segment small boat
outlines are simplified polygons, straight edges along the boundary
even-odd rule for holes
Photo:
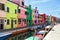
[[[38,40],[40,39],[36,36],[32,36],[26,39],[24,40]]]

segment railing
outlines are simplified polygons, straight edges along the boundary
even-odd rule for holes
[[[12,40],[13,39],[13,40],[23,40],[26,39],[28,36],[31,36],[32,33],[34,32],[31,32],[31,35],[30,32],[26,32],[15,36],[11,36],[5,39],[5,40]],[[30,34],[30,35],[29,34]]]

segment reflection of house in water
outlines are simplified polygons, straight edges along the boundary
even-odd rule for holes
[[[0,0],[0,29],[5,29],[5,23],[6,15],[5,8],[5,4],[6,0]]]

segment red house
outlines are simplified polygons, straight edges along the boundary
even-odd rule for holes
[[[46,14],[42,14],[43,18],[42,16],[42,23],[46,23]]]

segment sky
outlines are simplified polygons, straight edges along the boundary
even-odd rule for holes
[[[31,5],[33,9],[36,7],[38,8],[40,14],[47,13],[45,14],[50,15],[60,18],[60,0],[23,0],[25,1],[25,5],[28,5],[26,6]]]

